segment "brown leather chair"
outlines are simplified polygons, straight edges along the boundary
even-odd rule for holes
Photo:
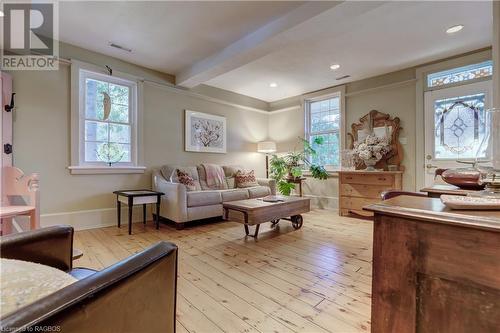
[[[177,247],[174,243],[161,242],[147,249],[101,271],[94,271],[86,269],[72,269],[73,230],[72,226],[56,226],[0,237],[0,257],[36,262],[63,270],[80,279],[76,282],[60,290],[14,312],[1,319],[0,331],[17,332],[34,331],[84,332],[175,332],[176,293],[177,285]]]
[[[388,190],[381,193],[381,198],[382,200],[386,200],[402,195],[420,197],[427,197],[427,194],[419,192],[404,191],[398,190]]]

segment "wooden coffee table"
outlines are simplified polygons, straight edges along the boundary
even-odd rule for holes
[[[229,211],[236,211],[243,214],[243,220],[236,221],[244,224],[245,232],[247,236],[257,237],[261,223],[270,222],[275,225],[282,219],[291,221],[294,229],[301,229],[303,221],[302,213],[310,212],[310,199],[301,197],[282,197],[283,201],[275,202],[266,202],[261,199],[251,199],[228,202],[223,204],[224,214],[224,219],[228,220]],[[250,236],[249,227],[253,225],[257,225],[254,234]]]

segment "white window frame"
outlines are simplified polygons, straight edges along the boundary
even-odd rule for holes
[[[312,135],[317,135],[335,133],[339,133],[339,166],[329,165],[324,166],[327,171],[334,172],[341,170],[341,152],[345,146],[345,103],[344,96],[345,94],[343,88],[330,93],[317,96],[305,97],[303,101],[304,112],[305,116],[305,139],[309,142]],[[316,102],[333,98],[339,98],[339,115],[340,113],[339,130],[334,130],[326,131],[319,133],[311,133],[311,115],[310,106],[312,102]]]
[[[126,74],[113,71],[113,76],[109,75],[105,69],[78,61],[72,59],[71,70],[71,165],[69,167],[71,174],[101,174],[124,173],[144,173],[145,167],[141,166],[142,158],[142,82],[139,78]],[[85,162],[85,111],[86,79],[90,79],[88,78],[129,87],[130,91],[129,108],[130,106],[129,120],[131,128],[131,145],[130,162],[119,162],[115,163],[110,166],[105,162]]]

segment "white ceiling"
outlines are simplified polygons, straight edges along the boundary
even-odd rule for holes
[[[288,31],[286,35],[288,41],[287,45],[249,63],[210,80],[205,84],[247,95],[270,102],[339,84],[382,74],[492,45],[492,18],[491,3],[487,2],[394,2],[383,4],[352,2],[342,4]],[[465,28],[461,32],[451,35],[445,33],[446,28],[458,24],[464,24]],[[332,72],[328,67],[334,63],[341,64],[341,69]],[[278,82],[278,88],[269,88],[269,82]],[[349,79],[338,81],[336,77],[351,75]]]
[[[313,2],[120,2],[60,2],[60,37],[63,41],[147,67],[176,75],[179,84],[189,87],[202,83],[253,97],[270,102],[335,85],[389,72],[492,45],[492,31],[491,2],[404,2]],[[445,28],[456,24],[464,24],[466,28],[454,35],[446,35]],[[132,49],[131,53],[113,49],[107,45],[110,41]],[[339,63],[342,67],[334,72],[328,69],[332,63]],[[347,74],[352,76],[340,82],[334,78]],[[269,82],[278,82],[278,88],[269,88]]]
[[[186,2],[162,1],[66,1],[59,4],[59,36],[62,41],[146,67],[173,74],[216,52],[273,19],[300,5],[302,2],[288,2],[276,1],[262,2],[242,1],[232,2],[222,1]],[[109,41],[132,49],[131,53],[109,47]]]

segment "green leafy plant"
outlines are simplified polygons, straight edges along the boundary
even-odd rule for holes
[[[295,187],[295,184],[288,181],[302,177],[304,170],[308,169],[312,177],[314,178],[323,180],[328,178],[328,175],[323,166],[311,163],[309,158],[317,154],[310,142],[299,136],[299,141],[302,146],[302,150],[289,152],[283,156],[273,155],[270,161],[270,177],[276,180],[277,188],[281,194],[288,196]],[[313,144],[320,145],[324,143],[324,138],[320,136],[313,139]]]

